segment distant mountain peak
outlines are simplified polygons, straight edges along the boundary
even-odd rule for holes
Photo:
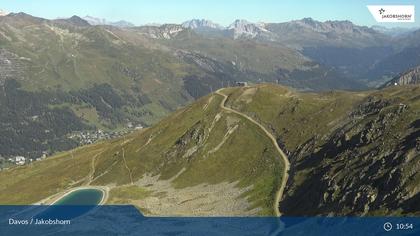
[[[254,38],[258,36],[263,33],[269,33],[269,31],[268,30],[264,28],[264,24],[258,23],[260,24],[253,23],[243,19],[237,19],[231,24],[227,27],[227,29],[233,32],[233,36],[235,39],[238,38],[243,37]]]
[[[317,21],[310,17],[306,17],[300,20],[301,21],[305,23],[310,24],[316,22],[317,22]]]
[[[220,30],[224,28],[224,27],[220,25],[209,20],[203,19],[191,19],[193,20],[186,21],[183,23],[182,24],[183,27],[193,29],[218,29]]]
[[[136,26],[133,23],[123,20],[118,21],[114,22],[107,21],[106,19],[87,15],[88,16],[83,17],[83,19],[87,21],[91,25],[109,25],[122,28],[127,28]]]
[[[19,12],[17,13],[12,13],[8,14],[9,16],[18,17],[33,17],[33,16],[28,14],[24,12]]]
[[[294,23],[302,26],[312,27],[316,27],[316,26],[324,23],[321,22],[313,19],[313,18],[307,17],[309,18],[305,18],[298,20],[290,21],[290,23]],[[288,23],[287,21],[286,24]]]
[[[133,23],[123,20],[119,20],[121,21],[111,22],[112,27],[113,26],[124,28],[134,27],[135,25]]]
[[[33,22],[41,22],[46,21],[45,19],[37,17],[35,17],[26,13],[22,12],[17,12],[19,13],[10,13],[6,15],[5,16],[5,17],[12,18],[14,20],[22,21]]]
[[[77,26],[90,26],[90,24],[85,20],[78,16],[74,15],[73,16],[65,20]]]
[[[229,28],[227,29],[234,29],[239,27],[243,27],[247,25],[252,25],[254,24],[244,19],[237,19],[227,27]]]
[[[347,20],[330,20],[323,22],[315,20],[311,18],[302,18],[304,19],[292,21],[284,24],[290,24],[299,26],[317,32],[324,33],[331,32],[342,33],[346,32],[349,33],[353,33],[356,31],[372,31],[372,29],[364,26],[359,26],[352,23],[351,21]]]

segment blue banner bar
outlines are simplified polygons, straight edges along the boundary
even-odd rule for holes
[[[337,235],[341,236],[352,235],[420,235],[420,217],[282,217],[278,218],[274,217],[144,217],[134,206],[117,206],[104,205],[100,206],[0,206],[0,236],[17,235],[87,235],[91,236],[98,235],[216,235],[298,235],[306,236],[316,235]]]

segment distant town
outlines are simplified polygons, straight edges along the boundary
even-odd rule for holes
[[[74,132],[68,135],[68,139],[69,138],[77,142],[79,146],[87,145],[95,143],[101,140],[105,140],[118,138],[128,134],[134,131],[143,129],[144,127],[141,125],[133,125],[132,123],[128,123],[126,128],[121,130],[115,131],[106,131],[99,129],[92,131],[86,131]],[[47,151],[44,151],[40,157],[34,158],[28,158],[24,156],[18,155],[14,156],[4,157],[0,155],[0,171],[8,169],[14,166],[22,166],[37,161],[41,161],[54,154]]]
[[[135,130],[139,130],[144,128],[140,125],[135,126],[130,123],[129,122],[126,129],[115,131],[111,131],[107,132],[100,129],[93,131],[89,131],[75,132],[67,136],[71,139],[77,141],[80,146],[94,143],[100,140],[104,140],[117,138],[132,132]]]

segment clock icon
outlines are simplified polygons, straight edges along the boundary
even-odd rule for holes
[[[383,226],[384,230],[388,232],[389,231],[391,231],[393,227],[391,223],[390,222],[386,222]]]

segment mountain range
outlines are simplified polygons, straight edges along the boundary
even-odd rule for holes
[[[389,28],[377,25],[373,25],[375,26],[370,27],[375,30],[386,34],[392,36],[396,36],[403,35],[414,31],[418,28],[411,28],[397,27]]]
[[[120,25],[97,19],[75,16],[64,19],[49,20],[22,13],[11,13],[0,18],[0,165],[7,158],[22,156],[35,160],[48,152],[50,157],[0,171],[0,192],[0,204],[49,204],[65,192],[78,187],[99,186],[107,191],[107,204],[133,204],[146,215],[163,216],[173,215],[232,216],[315,216],[353,215],[360,216],[418,216],[420,212],[419,174],[420,138],[420,89],[418,85],[420,58],[420,30],[391,35],[375,28],[356,25],[349,21],[317,21],[310,18],[281,23],[253,23],[239,19],[226,28],[206,20],[194,20],[183,23],[141,26]],[[96,136],[105,132],[120,134],[107,140],[87,140],[93,144],[81,146],[74,137]],[[125,131],[133,126],[145,129]]]
[[[349,21],[330,21],[320,22],[310,18],[281,23],[252,23],[245,20],[237,20],[226,28],[215,27],[209,32],[210,25],[202,28],[197,25],[191,28],[202,35],[216,37],[226,37],[241,40],[251,39],[263,43],[277,45],[279,44],[297,50],[304,56],[308,57],[312,60],[337,71],[338,75],[358,80],[369,86],[378,86],[400,73],[420,64],[419,57],[417,52],[418,48],[419,30],[415,28],[395,28],[391,29],[377,26],[369,27],[356,25]],[[405,62],[400,62],[404,58]]]
[[[102,129],[111,131],[121,129],[132,123],[148,127],[178,108],[220,88],[233,85],[238,81],[253,83],[274,83],[292,87],[300,91],[361,90],[379,86],[403,72],[420,65],[419,46],[420,31],[414,31],[392,37],[372,28],[356,25],[348,21],[330,21],[320,22],[310,18],[282,23],[252,23],[245,20],[237,20],[226,28],[207,20],[191,20],[180,25],[175,24],[123,27],[92,17],[83,18],[76,16],[65,19],[48,20],[23,13],[12,13],[0,17],[0,84],[3,91],[0,95],[0,107],[4,112],[0,117],[1,122],[0,155],[7,156],[20,155],[36,157],[46,151],[51,153],[73,147],[78,144],[68,138],[74,132]]]

